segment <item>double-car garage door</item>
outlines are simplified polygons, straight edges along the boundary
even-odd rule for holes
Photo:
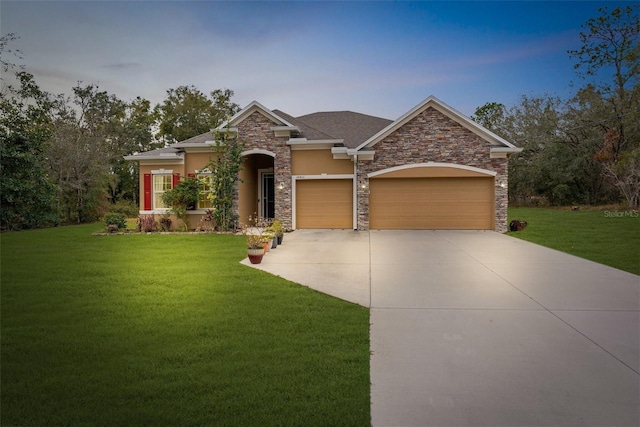
[[[450,171],[441,172],[431,170],[432,177],[414,176],[410,173],[387,174],[369,179],[370,192],[369,201],[369,229],[494,229],[494,177],[463,172],[450,176]],[[318,180],[297,180],[296,185],[296,228],[301,229],[317,228],[353,229],[353,181],[349,179],[320,179]]]
[[[431,177],[427,178],[379,178],[370,180],[370,229],[493,229],[493,177]]]

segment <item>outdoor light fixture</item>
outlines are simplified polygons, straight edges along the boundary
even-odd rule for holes
[[[279,191],[280,190],[283,190],[284,188],[284,186],[281,182],[278,186]]]

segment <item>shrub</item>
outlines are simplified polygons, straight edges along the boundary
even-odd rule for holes
[[[152,232],[157,230],[158,226],[157,222],[155,220],[153,215],[140,215],[137,220],[137,230],[140,232]]]
[[[172,221],[171,220],[169,217],[164,217],[160,219],[160,223],[162,231],[170,231]]]
[[[110,205],[109,206],[109,212],[122,214],[129,218],[135,217],[138,215],[139,209],[138,205],[132,201],[128,200],[120,200],[115,203]]]
[[[105,226],[110,230],[111,230],[110,226],[112,225],[117,227],[117,229],[126,229],[126,218],[124,214],[110,212],[110,213],[105,214],[104,219]]]

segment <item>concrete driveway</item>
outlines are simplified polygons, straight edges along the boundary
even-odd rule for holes
[[[326,293],[371,308],[371,410],[373,426],[489,425],[520,426],[562,425],[640,426],[640,277],[490,231],[373,231],[369,232],[302,230],[285,235],[285,243],[266,256],[259,268]]]

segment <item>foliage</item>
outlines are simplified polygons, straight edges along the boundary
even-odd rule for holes
[[[301,425],[308,426],[370,425],[369,336],[369,315],[368,310],[238,263],[247,255],[241,236],[212,234],[180,236],[144,235],[110,238],[91,236],[96,224],[4,234],[0,240],[2,246],[0,300],[2,316],[1,376],[3,426],[104,426],[135,425],[174,426],[188,424],[206,426]]]
[[[109,211],[122,214],[126,216],[132,218],[137,216],[139,211],[139,207],[137,203],[130,200],[125,199],[121,199],[115,203],[109,205]]]
[[[57,105],[57,100],[36,85],[32,75],[20,71],[16,75],[20,85],[17,89],[8,85],[0,95],[0,177],[0,230],[16,230],[48,226],[58,223],[59,219],[55,208],[55,186],[49,181],[46,166],[46,147],[52,132],[52,117]]]
[[[126,229],[126,218],[123,214],[115,213],[108,213],[104,216],[103,220],[107,228],[112,225],[117,226],[117,229]]]
[[[269,228],[269,225],[265,220],[260,218],[255,213],[248,218],[248,224],[243,224],[241,228],[243,237],[244,237],[246,245],[248,249],[259,249],[272,238]]]
[[[277,219],[274,219],[271,223],[270,227],[274,234],[279,237],[283,235],[284,233],[284,229],[281,221]]]
[[[159,134],[167,144],[185,140],[191,137],[205,133],[220,125],[225,118],[233,115],[239,110],[239,106],[231,101],[234,91],[227,89],[219,89],[212,92],[207,96],[194,86],[190,85],[167,90],[167,98],[155,107],[155,113],[159,119]]]
[[[233,138],[228,131],[224,136],[218,135],[214,149],[216,152],[216,157],[206,166],[212,171],[211,182],[211,192],[209,197],[212,202],[215,222],[219,230],[224,231],[228,231],[234,229],[237,221],[237,216],[234,211],[233,203],[239,177],[239,173],[241,169],[243,145],[234,136]]]
[[[140,215],[137,220],[136,224],[138,232],[152,232],[157,231],[158,225],[155,220],[153,215]]]
[[[635,5],[624,8],[615,8],[610,14],[606,8],[599,9],[602,15],[588,20],[584,26],[585,31],[580,34],[582,48],[568,52],[579,61],[575,66],[580,75],[588,80],[588,84],[576,92],[575,96],[567,100],[544,96],[523,96],[519,104],[507,110],[502,104],[490,102],[477,109],[473,119],[523,149],[522,153],[509,157],[509,186],[511,202],[530,204],[544,203],[553,205],[610,203],[625,199],[631,208],[637,208],[640,189],[640,85],[639,81],[640,69],[640,19],[637,14],[640,6]]]
[[[574,66],[591,83],[578,95],[583,98],[590,97],[595,105],[599,106],[599,114],[594,118],[583,117],[583,122],[598,132],[600,150],[593,156],[601,163],[604,174],[622,194],[631,208],[637,208],[639,204],[640,168],[638,156],[640,149],[640,17],[638,13],[640,5],[636,4],[631,6],[617,7],[609,13],[606,7],[599,9],[601,16],[587,20],[580,35],[582,45],[580,49],[568,52],[579,61]],[[585,116],[585,110],[579,110],[580,116]]]
[[[214,231],[215,227],[214,211],[210,209],[206,209],[204,214],[201,218],[197,227],[196,226],[196,231]]]
[[[171,208],[171,212],[179,219],[183,222],[186,231],[189,229],[189,223],[187,210],[191,209],[196,205],[198,198],[198,180],[191,177],[182,177],[178,184],[173,188],[164,192],[162,195],[163,202]]]
[[[161,230],[167,232],[171,230],[171,227],[172,221],[168,213],[167,215],[163,215],[163,216],[160,220],[160,222]]]

